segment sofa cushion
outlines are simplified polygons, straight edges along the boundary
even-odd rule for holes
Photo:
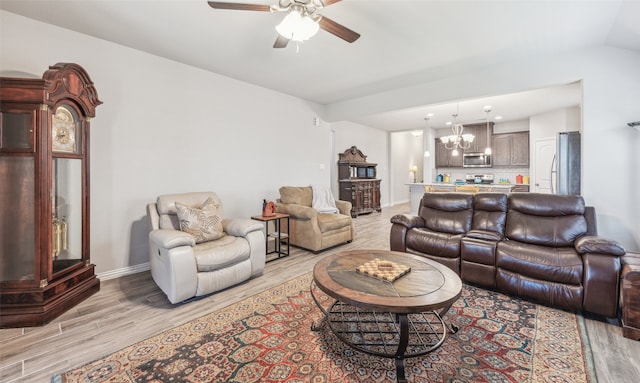
[[[587,233],[587,222],[584,216],[585,210],[584,200],[581,196],[531,193],[514,193],[509,195],[509,211],[507,215],[507,225],[505,231],[506,237],[517,241],[539,245],[556,247],[573,246],[574,241]]]
[[[350,217],[346,215],[340,214],[318,214],[317,217],[319,227],[321,232],[323,233],[338,229],[345,227],[349,227],[352,221]]]
[[[406,235],[406,247],[419,253],[431,255],[439,257],[450,258],[460,258],[460,242],[464,234],[452,234],[433,231],[423,228],[415,228],[409,230]]]
[[[500,193],[476,193],[473,202],[474,210],[472,224],[472,230],[497,233],[501,236],[504,234],[507,214],[507,195]]]
[[[573,246],[575,240],[586,234],[588,229],[585,217],[585,205],[582,197],[573,195],[550,195],[534,193],[514,193],[509,195],[509,208],[505,236],[510,239],[532,244],[555,247]]]
[[[565,284],[582,285],[583,269],[583,264],[582,257],[577,253],[573,247],[550,247],[527,244],[506,240],[498,243],[496,253],[496,267],[539,280]]]
[[[529,277],[503,269],[498,269],[496,272],[496,285],[498,290],[502,292],[556,307],[574,311],[583,310],[583,287],[580,285],[576,285],[544,281]]]
[[[222,224],[222,218],[218,213],[218,206],[212,198],[208,198],[199,208],[185,205],[179,202],[175,203],[178,218],[180,226],[180,230],[188,233],[194,236],[196,243],[217,240],[225,235]]]
[[[245,238],[230,236],[226,236],[218,240],[205,242],[198,244],[194,247],[194,251],[198,272],[206,272],[213,271],[225,268],[243,261],[249,259],[251,250],[248,242]]]
[[[511,193],[508,197],[509,208],[527,214],[539,216],[560,216],[581,215],[585,215],[585,204],[582,196],[574,195],[561,195],[551,194],[529,193]]]
[[[279,189],[280,197],[280,202],[287,204],[294,204],[311,207],[312,205],[312,190],[311,186],[305,187],[284,186]]]
[[[419,215],[424,219],[426,228],[432,231],[453,234],[463,234],[471,229],[471,223],[473,215],[473,195],[464,193],[425,193],[422,199],[422,205],[420,209]]]
[[[575,240],[585,234],[587,230],[587,226],[584,217],[579,215],[561,216],[537,216],[525,214],[514,210],[509,212],[505,234],[507,238],[526,243],[554,247],[560,247],[573,246]]]

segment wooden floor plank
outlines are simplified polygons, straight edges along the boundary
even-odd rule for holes
[[[212,295],[172,306],[154,283],[148,271],[101,282],[101,290],[47,325],[33,328],[0,330],[0,382],[48,382],[52,375],[89,362],[195,318],[199,317],[311,271],[316,262],[324,256],[340,251],[356,249],[389,249],[390,217],[395,214],[409,212],[408,204],[383,209],[382,213],[373,213],[355,218],[356,238],[352,243],[329,250],[317,255],[292,246],[290,256],[268,263],[262,276]],[[598,376],[599,383],[623,383],[640,382],[640,342],[622,338],[620,326],[586,318],[587,326]],[[99,263],[99,256],[93,260]]]

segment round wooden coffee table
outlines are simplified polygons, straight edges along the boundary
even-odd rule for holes
[[[323,318],[313,325],[313,330],[318,330],[326,324],[343,342],[356,349],[366,353],[396,359],[397,382],[406,382],[404,367],[404,358],[421,356],[433,351],[442,345],[448,332],[456,333],[457,327],[446,325],[442,317],[461,294],[462,283],[457,274],[447,267],[429,259],[405,253],[380,250],[353,250],[330,255],[319,261],[314,267],[311,293],[316,303],[324,314]],[[320,301],[316,287],[334,300],[328,304]],[[392,281],[396,270],[400,275],[404,269],[405,274]]]

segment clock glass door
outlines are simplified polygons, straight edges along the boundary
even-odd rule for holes
[[[68,105],[62,105],[56,109],[52,123],[52,147],[53,151],[52,170],[52,205],[51,240],[53,271],[54,275],[68,268],[82,263],[83,255],[83,161],[81,146],[81,122],[75,109]]]
[[[35,260],[36,224],[35,196],[36,192],[36,170],[34,149],[35,111],[3,110],[0,116],[0,194],[2,198],[2,205],[0,209],[0,282],[37,283],[37,265]]]
[[[52,229],[52,250],[53,270],[54,274],[74,265],[82,263],[83,245],[82,226],[82,163],[81,159],[61,158],[53,158],[53,170]]]

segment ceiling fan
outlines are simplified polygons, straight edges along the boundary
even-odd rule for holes
[[[350,43],[356,41],[361,35],[328,18],[316,13],[316,11],[333,4],[342,0],[279,0],[277,4],[272,5],[250,4],[226,2],[208,1],[209,6],[215,9],[240,10],[271,12],[287,12],[287,16],[284,19],[276,28],[278,32],[278,36],[273,46],[275,48],[283,48],[287,46],[288,42],[292,40],[297,42],[306,40],[314,35],[320,28]]]

